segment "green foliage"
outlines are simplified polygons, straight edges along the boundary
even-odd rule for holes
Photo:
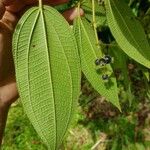
[[[20,103],[18,103],[10,109],[8,118],[7,125],[5,133],[4,140],[2,147],[2,150],[18,150],[22,149],[27,150],[35,150],[39,149],[42,150],[46,150],[46,146],[44,144],[40,139],[35,131],[33,127],[29,121],[25,113],[24,112]]]
[[[39,7],[32,8],[27,11],[19,22],[16,28],[14,36],[13,44],[14,54],[14,58],[16,69],[16,75],[20,96],[25,110],[30,120],[38,133],[50,150],[58,149],[61,144],[77,104],[77,99],[79,95],[80,79],[80,69],[78,55],[76,47],[75,39],[71,30],[69,26],[65,20],[57,11],[50,7],[44,5],[44,8],[37,8]]]
[[[132,13],[131,9],[122,1],[114,0],[107,0],[105,1],[106,9],[106,13],[109,26],[117,42],[124,52],[128,55],[135,60],[148,68],[150,68],[150,47],[146,38],[146,36],[142,27],[138,20],[135,17]]]
[[[145,145],[142,144],[141,132],[136,132],[139,136],[135,135],[134,130],[136,127],[136,122],[133,115],[127,117],[132,117],[132,124],[125,115],[131,108],[134,112],[138,104],[133,102],[137,99],[145,99],[150,96],[149,74],[150,64],[150,47],[147,39],[150,37],[149,26],[149,12],[148,8],[142,18],[142,8],[140,8],[142,1],[134,1],[124,0],[125,1],[113,0],[98,1],[92,0],[72,0],[67,4],[60,5],[54,8],[47,6],[42,6],[41,0],[39,0],[39,7],[30,8],[21,18],[16,27],[13,39],[14,60],[16,69],[16,75],[19,92],[24,109],[36,131],[50,150],[59,149],[73,117],[73,114],[77,108],[77,99],[79,95],[81,70],[92,87],[89,85],[87,92],[93,87],[96,91],[92,90],[91,93],[98,91],[95,96],[89,94],[88,97],[80,98],[80,104],[85,114],[87,113],[84,109],[83,104],[86,108],[91,104],[93,104],[93,100],[101,94],[103,101],[106,99],[117,107],[124,112],[122,115],[115,109],[116,116],[114,120],[110,118],[106,121],[105,119],[91,120],[87,117],[80,116],[77,124],[87,128],[91,133],[89,143],[83,146],[71,144],[72,148],[65,143],[64,145],[70,149],[90,149],[98,137],[96,131],[100,132],[100,130],[108,134],[108,138],[112,140],[111,144],[104,144],[106,149],[113,149],[117,150],[126,149],[144,149]],[[80,7],[86,12],[83,18],[79,16],[75,19],[72,30],[67,22],[55,9],[61,12],[74,6],[78,7],[78,12]],[[95,65],[95,60],[104,58],[109,55],[112,60],[108,63],[105,61],[104,65]],[[113,106],[106,108],[104,115],[110,111]],[[73,141],[76,142],[76,136],[70,140],[67,139],[67,142]],[[138,14],[141,17],[142,25],[137,18]],[[108,75],[108,80],[103,80],[104,75]],[[127,101],[129,101],[130,109],[125,110],[128,106]],[[134,141],[135,136],[139,137],[140,140]],[[95,112],[90,112],[87,116],[93,114],[96,116]],[[97,109],[103,111],[103,106]],[[44,146],[39,149],[44,149]],[[81,80],[87,83],[87,81]],[[19,149],[23,149],[21,146]],[[95,105],[95,107],[100,105]]]
[[[140,98],[134,101],[134,107],[136,108],[128,109],[126,106],[126,110],[128,113],[123,112],[122,114],[116,114],[113,116],[110,115],[115,112],[115,108],[108,108],[107,105],[98,107],[99,103],[103,104],[102,100],[95,99],[91,102],[87,104],[82,107],[78,107],[78,112],[75,116],[76,121],[70,129],[66,140],[64,141],[64,145],[65,149],[79,150],[89,150],[100,140],[104,141],[99,145],[101,149],[104,143],[104,150],[106,149],[110,150],[116,144],[116,150],[121,150],[124,148],[135,148],[135,145],[140,145],[146,149],[149,149],[150,143],[148,140],[150,136],[149,131],[149,117],[148,117],[140,123],[144,124],[139,126],[138,116],[138,112],[140,117],[150,106],[149,102],[144,104],[148,107],[144,108],[141,112],[139,105]],[[6,130],[2,150],[17,150],[21,149],[28,150],[47,150],[46,146],[45,146],[36,133],[34,129],[30,123],[27,117],[24,113],[21,105],[17,104],[11,108],[8,119],[7,127]],[[88,93],[83,93],[80,98],[80,102],[82,102],[89,98]],[[102,139],[102,133],[108,136],[106,139]],[[92,116],[89,116],[91,112]],[[145,117],[144,115],[141,117]],[[139,150],[141,149],[136,149]]]
[[[114,61],[112,65],[114,70],[116,69],[116,70],[120,71],[120,73],[118,79],[119,77],[122,82],[123,80],[123,84],[125,88],[126,93],[127,97],[126,95],[126,100],[128,100],[131,106],[132,101],[134,96],[132,95],[131,88],[131,82],[128,75],[128,68],[127,66],[128,58],[126,54],[122,52],[122,51],[119,47],[115,46],[110,48],[109,47],[110,54],[115,58]]]
[[[98,58],[102,57],[100,54],[101,49],[99,49],[96,45],[96,41],[93,29],[92,29],[90,24],[84,19],[82,19],[79,17],[75,20],[74,29],[75,35],[78,45],[81,62],[81,66],[82,70],[86,77],[95,89],[96,90],[101,94],[104,96],[111,102],[120,109],[120,107],[118,97],[118,93],[116,81],[112,72],[112,70],[110,66],[106,66],[103,68],[97,68],[95,64],[95,60]],[[108,82],[106,82],[102,79],[102,75],[108,72],[109,72],[110,72],[111,76]]]

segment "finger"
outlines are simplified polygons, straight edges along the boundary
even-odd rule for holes
[[[68,2],[70,0],[43,0],[43,4],[56,5]],[[25,0],[25,3],[29,5],[31,5],[37,3],[37,0]]]
[[[5,11],[5,9],[4,5],[0,0],[0,20],[2,18]]]
[[[9,79],[7,80],[5,85],[1,87],[0,88],[0,99],[2,103],[6,105],[10,105],[15,101],[17,100],[18,96],[18,92],[16,83],[14,78]]]
[[[63,13],[63,15],[69,23],[72,23],[74,19],[78,16],[78,12],[77,8],[73,8],[73,9],[68,10]],[[81,8],[80,10],[80,16],[83,16],[84,14],[83,10]]]
[[[15,3],[21,1],[21,2],[25,2],[27,4],[33,4],[38,3],[38,0],[0,0],[0,2],[2,2],[5,6],[12,5],[15,1]],[[68,2],[70,0],[43,0],[43,3],[48,3],[54,5],[56,5]]]
[[[4,15],[0,22],[2,22],[4,25],[5,23],[5,26],[10,30],[8,31],[13,31],[18,21],[18,18],[12,13],[8,11],[5,11]]]
[[[22,11],[22,7],[23,8],[27,5],[36,5],[38,4],[38,0],[21,0],[23,1],[19,0],[2,0],[2,2],[6,7],[7,5],[7,10],[13,12],[13,13],[20,12],[21,9]],[[56,5],[68,2],[68,0],[43,0],[43,4],[54,5]]]
[[[5,6],[10,5],[15,1],[17,0],[0,0]]]
[[[6,10],[14,13],[19,12],[25,7],[25,3],[24,2],[20,0],[21,1],[13,1],[12,5],[7,6],[6,9]]]

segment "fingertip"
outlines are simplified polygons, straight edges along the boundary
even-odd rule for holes
[[[73,8],[69,10],[68,10],[63,13],[63,15],[70,24],[78,15],[78,9],[77,8]],[[83,9],[80,9],[80,16],[83,16],[84,14],[84,13]]]
[[[7,6],[6,9],[7,10],[13,13],[15,13],[20,11],[25,7],[25,3],[22,1],[14,1],[11,5]]]
[[[84,12],[83,9],[80,8],[80,16],[84,16]]]

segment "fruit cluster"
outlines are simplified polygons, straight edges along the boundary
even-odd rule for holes
[[[98,59],[95,60],[95,64],[96,66],[100,65],[102,67],[106,66],[108,64],[112,63],[112,57],[110,55],[106,55],[102,58]],[[109,75],[107,74],[103,74],[102,77],[103,80],[108,80],[109,79]]]

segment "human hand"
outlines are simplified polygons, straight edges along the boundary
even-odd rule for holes
[[[15,78],[15,74],[12,56],[12,35],[15,27],[19,19],[25,11],[25,10],[34,5],[37,5],[38,1],[39,0],[0,0],[0,48],[0,106],[8,106],[14,102],[17,99],[18,95],[16,83]],[[78,12],[74,9],[70,9],[63,13],[63,15],[66,19],[69,23],[70,22],[76,17],[77,13]],[[61,3],[65,3],[69,1],[67,0],[43,0],[43,3],[46,4],[53,6]],[[81,9],[81,14],[82,16],[83,12]]]

